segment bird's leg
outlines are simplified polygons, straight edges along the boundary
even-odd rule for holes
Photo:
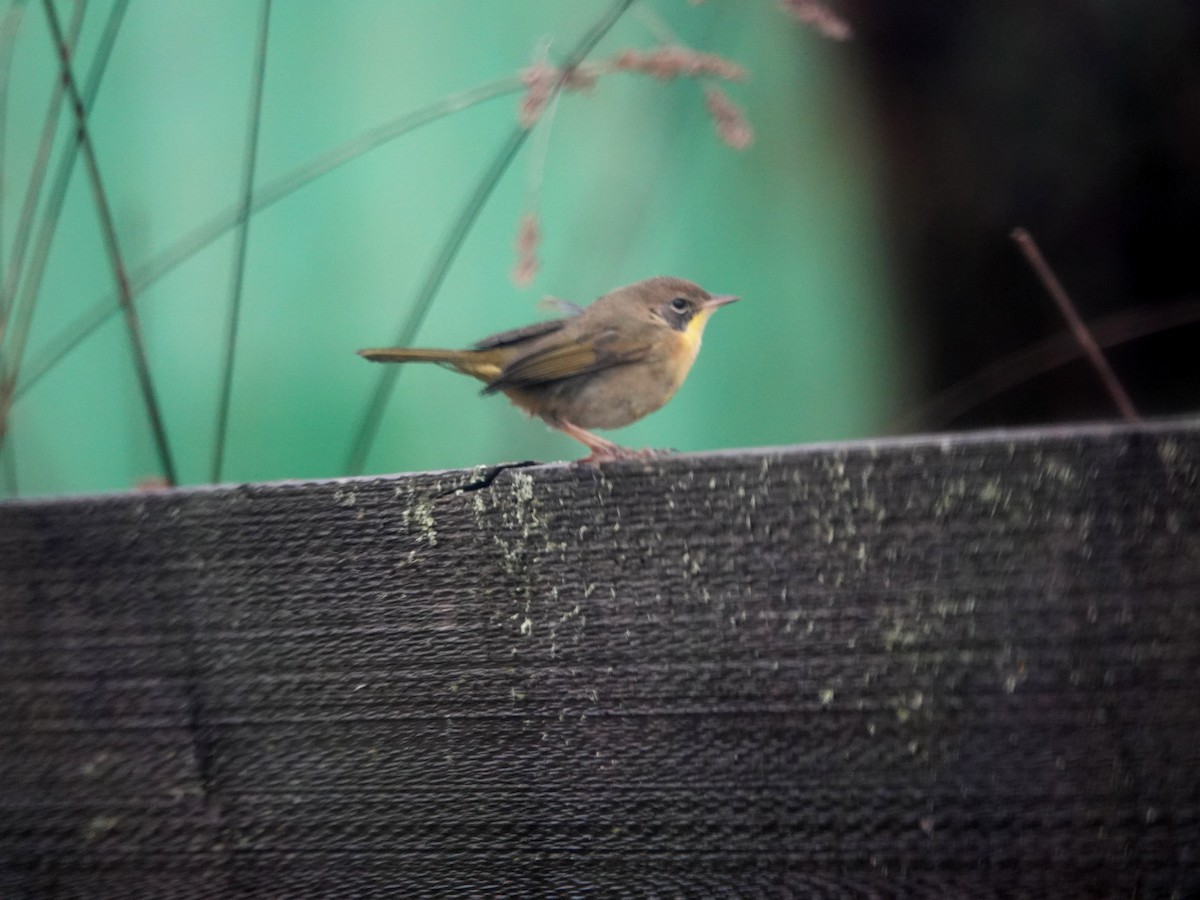
[[[591,451],[590,455],[579,461],[588,463],[619,459],[630,459],[645,455],[643,451],[637,451],[626,448],[586,430],[567,421],[561,419],[551,424],[556,428],[583,444]]]

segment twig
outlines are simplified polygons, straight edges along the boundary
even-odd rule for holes
[[[536,124],[537,131],[529,158],[530,164],[525,200],[525,212],[519,221],[517,238],[515,245],[517,258],[510,275],[511,280],[518,287],[528,286],[533,280],[540,266],[537,253],[541,238],[541,226],[539,216],[545,167],[554,120],[561,96],[561,92],[550,101],[546,113],[540,116]]]
[[[0,286],[6,281],[3,225],[4,209],[8,106],[10,78],[16,38],[21,24],[24,8],[23,4],[15,3],[10,5],[0,25]],[[0,308],[0,318],[7,313],[7,305]],[[0,297],[0,304],[4,304],[4,299]]]
[[[526,126],[518,124],[509,135],[464,207],[443,244],[420,290],[415,304],[399,329],[395,345],[408,346],[414,338],[449,269],[484,205],[530,133]],[[401,368],[393,366],[382,368],[376,378],[376,384],[358,427],[346,467],[348,473],[357,474],[362,471],[381,422],[383,412]],[[562,72],[553,90],[556,95],[570,73],[578,66],[635,0],[614,0],[611,6],[582,38],[561,66]]]
[[[9,90],[13,53],[24,10],[23,4],[11,4],[0,24],[0,286],[4,284],[7,278],[4,247],[4,203],[6,179],[6,151]],[[3,437],[7,430],[5,413],[9,407],[2,397],[7,393],[0,385],[0,466],[3,470],[5,493],[10,497],[17,497],[18,489],[15,455],[11,443],[3,442]],[[8,315],[8,307],[0,287],[0,340],[3,332],[3,319]]]
[[[16,297],[0,383],[0,416],[5,415],[15,395],[15,385],[20,376],[25,348],[50,250],[71,180],[79,147],[77,134],[64,147],[46,191],[42,214],[29,254],[27,267],[12,272],[14,289],[20,276],[19,293]],[[90,67],[84,87],[84,103],[88,110],[93,105],[126,10],[130,0],[118,0],[111,9]],[[32,222],[22,226],[32,231]],[[63,92],[60,79],[57,90]],[[76,30],[80,23],[72,23]]]
[[[228,425],[246,256],[249,233],[249,220],[252,211],[257,152],[261,121],[261,111],[271,7],[271,0],[263,0],[254,69],[241,190],[241,203],[234,261],[232,270],[224,365],[219,398],[211,481],[216,483],[221,480]]]
[[[1042,256],[1032,236],[1023,228],[1018,227],[1012,232],[1011,236],[1066,320],[1076,340],[1095,369],[1122,416],[1129,421],[1137,421],[1139,417],[1128,394],[1120,383],[1103,353],[1056,276]]]
[[[915,430],[944,427],[975,407],[1035,377],[1078,359],[1084,354],[1072,334],[1052,336],[992,363],[968,377],[940,391],[931,399],[893,423],[889,431],[902,433]],[[1171,329],[1200,322],[1200,299],[1191,298],[1163,308],[1128,310],[1093,323],[1091,330],[1096,342],[1103,348],[1108,348]]]
[[[320,177],[413,130],[485,101],[521,91],[523,86],[519,78],[508,77],[447,97],[371,130],[320,155],[262,186],[254,194],[252,214],[256,214],[284,199]],[[19,399],[121,309],[116,297],[108,296],[98,301],[50,340],[43,351],[24,367],[13,398]],[[241,209],[240,204],[233,204],[136,269],[130,277],[138,295],[237,226]]]
[[[43,5],[54,43],[59,55],[62,78],[76,124],[78,140],[91,187],[104,242],[116,282],[134,358],[135,369],[143,397],[164,475],[170,485],[177,483],[174,465],[149,369],[141,328],[106,192],[103,187],[97,160],[87,127],[85,107],[72,73],[70,49],[65,42],[53,0],[43,0]]]
[[[19,494],[19,487],[16,456],[12,442],[6,442],[0,446],[0,467],[3,471],[3,480],[6,498],[16,498]]]
[[[26,199],[28,218],[23,208],[3,289],[6,301],[12,301],[0,313],[0,333],[8,342],[0,361],[0,443],[6,438],[8,415],[16,396],[16,386],[50,248],[66,195],[78,150],[78,137],[68,141],[61,154],[46,192],[41,220],[26,264],[25,253],[33,226],[33,214],[37,208],[44,172],[41,147]],[[129,0],[118,0],[110,11],[85,84],[85,104],[91,108]],[[71,23],[67,46],[73,46],[82,24],[82,14],[85,4],[79,3]],[[63,93],[62,81],[58,79],[54,93],[60,100],[51,104],[56,124]],[[2,314],[12,314],[7,324]],[[48,136],[52,144],[53,131]]]
[[[33,233],[33,224],[54,143],[64,91],[61,80],[56,80],[46,111],[36,154],[26,187],[25,195],[14,231],[13,244],[0,289],[0,344],[7,340],[9,316],[12,312],[30,238]],[[73,49],[81,28],[87,2],[78,2],[68,28],[67,47]]]

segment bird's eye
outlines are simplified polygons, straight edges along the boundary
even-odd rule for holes
[[[688,301],[682,297],[676,297],[671,302],[671,307],[675,312],[682,313],[688,310],[689,306]]]

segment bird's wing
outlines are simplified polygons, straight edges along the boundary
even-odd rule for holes
[[[645,358],[651,348],[648,343],[622,340],[617,329],[606,329],[601,331],[585,334],[572,341],[556,341],[510,361],[486,387],[483,393],[492,393],[511,387],[526,387],[540,385],[638,361]]]
[[[556,319],[532,324],[519,328],[498,333],[485,338],[474,345],[474,349],[481,350],[512,346],[521,343],[553,333],[563,328],[566,320]]]

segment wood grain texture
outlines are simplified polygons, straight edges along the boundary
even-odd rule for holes
[[[689,456],[588,467],[559,465],[10,503],[0,506],[0,896],[430,896],[449,892],[538,897],[567,892],[946,897],[1197,896],[1200,874],[1200,424],[1187,422],[1008,433]]]

